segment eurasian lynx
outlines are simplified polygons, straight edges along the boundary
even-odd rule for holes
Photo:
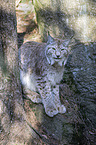
[[[65,113],[66,111],[66,110],[65,106],[61,104],[59,96],[59,84],[62,79],[64,70],[64,66],[66,62],[68,54],[69,54],[68,49],[69,40],[65,39],[66,40],[56,39],[54,38],[49,35],[48,34],[48,39],[47,43],[39,43],[31,41],[32,42],[27,42],[21,46],[20,51],[20,56],[21,66],[20,73],[20,77],[23,87],[24,87],[34,92],[38,92],[40,94],[38,95],[33,95],[31,96],[31,100],[36,103],[43,103],[45,110],[46,114],[51,117],[52,117],[58,113]]]

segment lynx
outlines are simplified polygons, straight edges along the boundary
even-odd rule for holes
[[[64,40],[53,38],[49,33],[47,43],[40,43],[31,41],[27,42],[20,47],[20,59],[21,63],[20,76],[21,82],[24,88],[34,92],[36,92],[40,95],[34,95],[34,94],[29,98],[35,103],[42,103],[44,106],[45,111],[48,116],[52,117],[57,114],[60,113],[64,113],[67,111],[66,110],[65,106],[61,104],[59,96],[59,86],[60,82],[62,79],[64,70],[64,66],[67,60],[68,55],[69,53],[68,48],[69,40],[66,39]]]

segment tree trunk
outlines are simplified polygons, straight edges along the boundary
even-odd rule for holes
[[[0,144],[9,144],[7,145],[16,144],[28,144],[29,141],[32,140],[32,136],[36,137],[35,136],[36,134],[35,133],[29,126],[26,122],[26,117],[25,113],[23,109],[23,103],[21,87],[19,77],[19,70],[18,63],[19,65],[18,56],[17,36],[16,28],[16,24],[15,5],[15,0],[1,0],[0,3],[1,4],[0,9],[0,15],[1,13],[0,20]]]

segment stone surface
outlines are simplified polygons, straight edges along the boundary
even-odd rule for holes
[[[82,1],[74,0],[53,0],[46,1],[42,0],[33,0],[33,3],[36,13],[37,20],[39,28],[39,31],[42,37],[42,39],[46,41],[47,37],[46,36],[47,31],[51,31],[50,32],[53,36],[57,36],[62,37],[62,35],[64,35],[68,37],[72,36],[74,34],[76,38],[83,42],[88,42],[95,41],[96,39],[96,32],[95,34],[96,28],[95,29],[96,21],[96,3],[95,1],[91,1],[81,0]]]
[[[96,43],[92,43],[89,45],[85,45],[81,44],[74,47],[77,48],[74,50],[70,60],[69,66],[70,64],[70,70],[72,74],[73,78],[74,81],[78,91],[79,91],[80,95],[79,99],[81,104],[81,107],[84,112],[88,118],[96,128],[96,101],[95,103],[96,95]]]
[[[85,45],[80,43],[75,46],[74,47],[73,51],[68,60],[68,62],[66,68],[66,73],[67,77],[65,79],[68,83],[68,73],[69,73],[71,77],[73,82],[74,82],[76,89],[75,96],[74,96],[77,101],[78,106],[80,107],[80,111],[83,121],[85,125],[84,127],[85,129],[85,136],[88,141],[92,144],[94,144],[96,131],[95,128],[96,130],[96,43],[90,43],[89,45]],[[69,80],[70,82],[70,77]]]

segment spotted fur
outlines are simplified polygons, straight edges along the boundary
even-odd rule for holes
[[[43,103],[45,110],[46,114],[51,117],[52,117],[58,113],[65,113],[66,111],[66,110],[65,106],[61,104],[59,96],[59,86],[60,82],[62,79],[64,70],[64,66],[66,62],[68,54],[68,48],[69,40],[65,40],[55,39],[49,35],[48,34],[48,39],[47,43],[39,43],[31,41],[32,42],[28,42],[22,45],[20,49],[20,62],[21,60],[20,78],[23,86],[31,91],[39,93],[39,95],[33,95],[30,97],[33,102],[38,103]]]

